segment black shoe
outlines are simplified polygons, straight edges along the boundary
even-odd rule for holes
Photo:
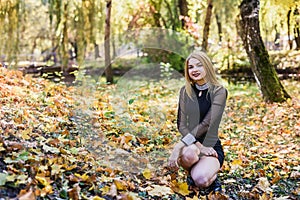
[[[222,193],[222,186],[218,178],[218,176],[209,187],[209,191],[211,192],[211,191],[215,193],[217,192]]]
[[[196,186],[194,181],[191,176],[192,175],[188,175],[187,177],[187,181],[186,179],[188,186]]]

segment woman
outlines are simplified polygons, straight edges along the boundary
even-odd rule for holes
[[[200,188],[208,188],[212,191],[217,192],[221,192],[221,184],[216,180],[218,172],[222,166],[224,159],[224,154],[222,146],[218,136],[218,129],[226,103],[227,91],[218,81],[211,61],[205,52],[197,51],[189,55],[185,63],[185,73],[186,85],[180,89],[180,93],[178,109],[177,123],[179,131],[182,135],[182,139],[176,144],[169,158],[169,167],[177,169],[180,166],[189,171],[188,183],[196,186]]]

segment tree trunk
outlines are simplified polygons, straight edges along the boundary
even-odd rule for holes
[[[85,36],[84,29],[81,27],[84,27],[85,20],[84,19],[84,10],[83,12],[84,6],[82,1],[80,8],[79,6],[78,9],[78,19],[77,26],[79,26],[75,28],[77,28],[77,32],[76,39],[73,46],[74,48],[76,59],[79,65],[79,67],[82,67],[84,61],[85,53]]]
[[[277,28],[277,26],[276,24],[274,29],[275,31],[274,47],[275,50],[279,50],[280,48],[280,33]]]
[[[94,45],[94,58],[96,59],[100,57],[99,46],[97,43],[96,38],[96,32],[97,26],[96,22],[97,10],[97,6],[95,1],[94,0],[90,2],[92,3],[88,5],[90,6],[88,7],[89,11],[88,17],[90,22],[89,31],[90,42]]]
[[[64,15],[63,20],[64,20],[63,24],[62,47],[62,63],[61,70],[63,71],[67,68],[68,64],[69,57],[68,52],[68,22],[67,24],[68,18],[68,1],[64,6]]]
[[[216,16],[216,21],[218,29],[219,41],[220,45],[222,41],[222,26],[221,21],[218,14],[214,15]]]
[[[179,5],[178,0],[172,0],[171,3],[174,15],[173,22],[173,30],[178,30],[176,29],[182,26],[180,19],[179,21],[179,18],[180,13],[178,11],[178,5],[177,7],[178,3]],[[166,1],[167,3],[167,0]]]
[[[105,28],[104,44],[105,46],[105,74],[107,83],[113,84],[113,74],[111,65],[110,48],[110,22],[111,14],[112,0],[107,0],[106,3],[106,11]]]
[[[167,28],[171,26],[172,30],[176,30],[176,29],[178,25],[178,19],[180,18],[178,18],[176,2],[174,2],[174,0],[171,1],[171,5],[167,0],[164,0],[165,5],[166,3],[166,8],[170,16],[169,17],[169,21],[170,23]],[[172,6],[173,6],[173,10],[172,7]],[[174,5],[176,6],[174,6],[172,5]]]
[[[240,20],[240,27],[242,27],[240,30],[242,40],[250,61],[252,70],[254,74],[257,83],[262,93],[263,97],[266,102],[282,102],[290,97],[281,84],[278,77],[274,67],[272,66],[270,62],[268,53],[261,38],[259,22],[259,0],[243,0],[240,6],[241,19]]]
[[[151,0],[150,3],[151,7],[150,5],[150,11],[152,12],[153,20],[154,18],[154,23],[156,27],[162,27],[160,21],[161,17],[162,17],[160,12],[161,8],[162,0],[159,0],[158,2]]]
[[[100,56],[99,46],[95,41],[94,44],[94,53],[95,59],[99,58]]]
[[[299,23],[297,19],[299,16],[299,12],[297,6],[296,9],[294,11],[294,17],[296,20],[295,19],[294,30],[294,36],[296,44],[296,50],[300,50],[300,36]]]
[[[287,22],[288,36],[288,42],[290,50],[292,50],[292,46],[294,45],[292,45],[293,41],[291,40],[290,27],[290,18],[292,10],[291,9],[288,11],[287,18]]]
[[[209,31],[211,20],[213,5],[212,0],[208,0],[207,3],[207,5],[208,3],[206,12],[205,23],[203,33],[202,50],[207,51],[208,45],[208,41]]]
[[[6,15],[8,16],[8,32],[6,40],[7,40],[6,44],[4,48],[7,49],[8,55],[7,59],[10,63],[14,61],[15,61],[15,68],[17,64],[17,57],[19,49],[19,34],[20,18],[20,14],[21,14],[19,9],[20,3],[18,0],[17,2],[13,3],[12,3],[11,7],[9,7],[5,14]]]
[[[179,0],[178,3],[180,15],[181,16],[186,17],[184,16],[189,16],[188,13],[188,5],[187,0]],[[185,20],[183,19],[181,20],[182,28],[186,27],[185,26]]]
[[[299,25],[300,24],[296,23],[296,28],[294,28],[294,34],[296,45],[296,50],[300,50],[300,32]]]

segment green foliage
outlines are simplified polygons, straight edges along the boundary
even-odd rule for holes
[[[171,63],[169,64],[173,67],[172,68],[180,72],[183,72],[185,58],[175,53],[164,50],[156,49],[143,49],[143,52],[147,54],[147,58],[149,63],[161,63],[159,62],[167,63]]]
[[[171,77],[173,73],[173,68],[170,67],[172,66],[168,63],[165,63],[161,62],[160,64],[161,74],[160,74],[162,78],[171,79]]]

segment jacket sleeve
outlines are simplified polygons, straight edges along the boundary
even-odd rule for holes
[[[185,110],[185,105],[184,107],[185,102],[184,93],[185,87],[182,87],[180,91],[179,98],[178,106],[177,121],[177,127],[182,136],[184,136],[191,132],[190,131],[187,126],[187,118]]]
[[[207,133],[205,138],[203,142],[203,145],[208,147],[212,147],[215,145],[219,138],[218,137],[218,131],[219,127],[226,104],[227,94],[227,90],[223,87],[215,87],[211,93],[210,92],[212,102],[211,107],[211,118]]]
[[[202,122],[197,125],[191,132],[195,137],[195,138],[199,138],[200,137],[205,133],[208,131],[209,126],[211,118],[211,107],[209,110],[202,121]]]

